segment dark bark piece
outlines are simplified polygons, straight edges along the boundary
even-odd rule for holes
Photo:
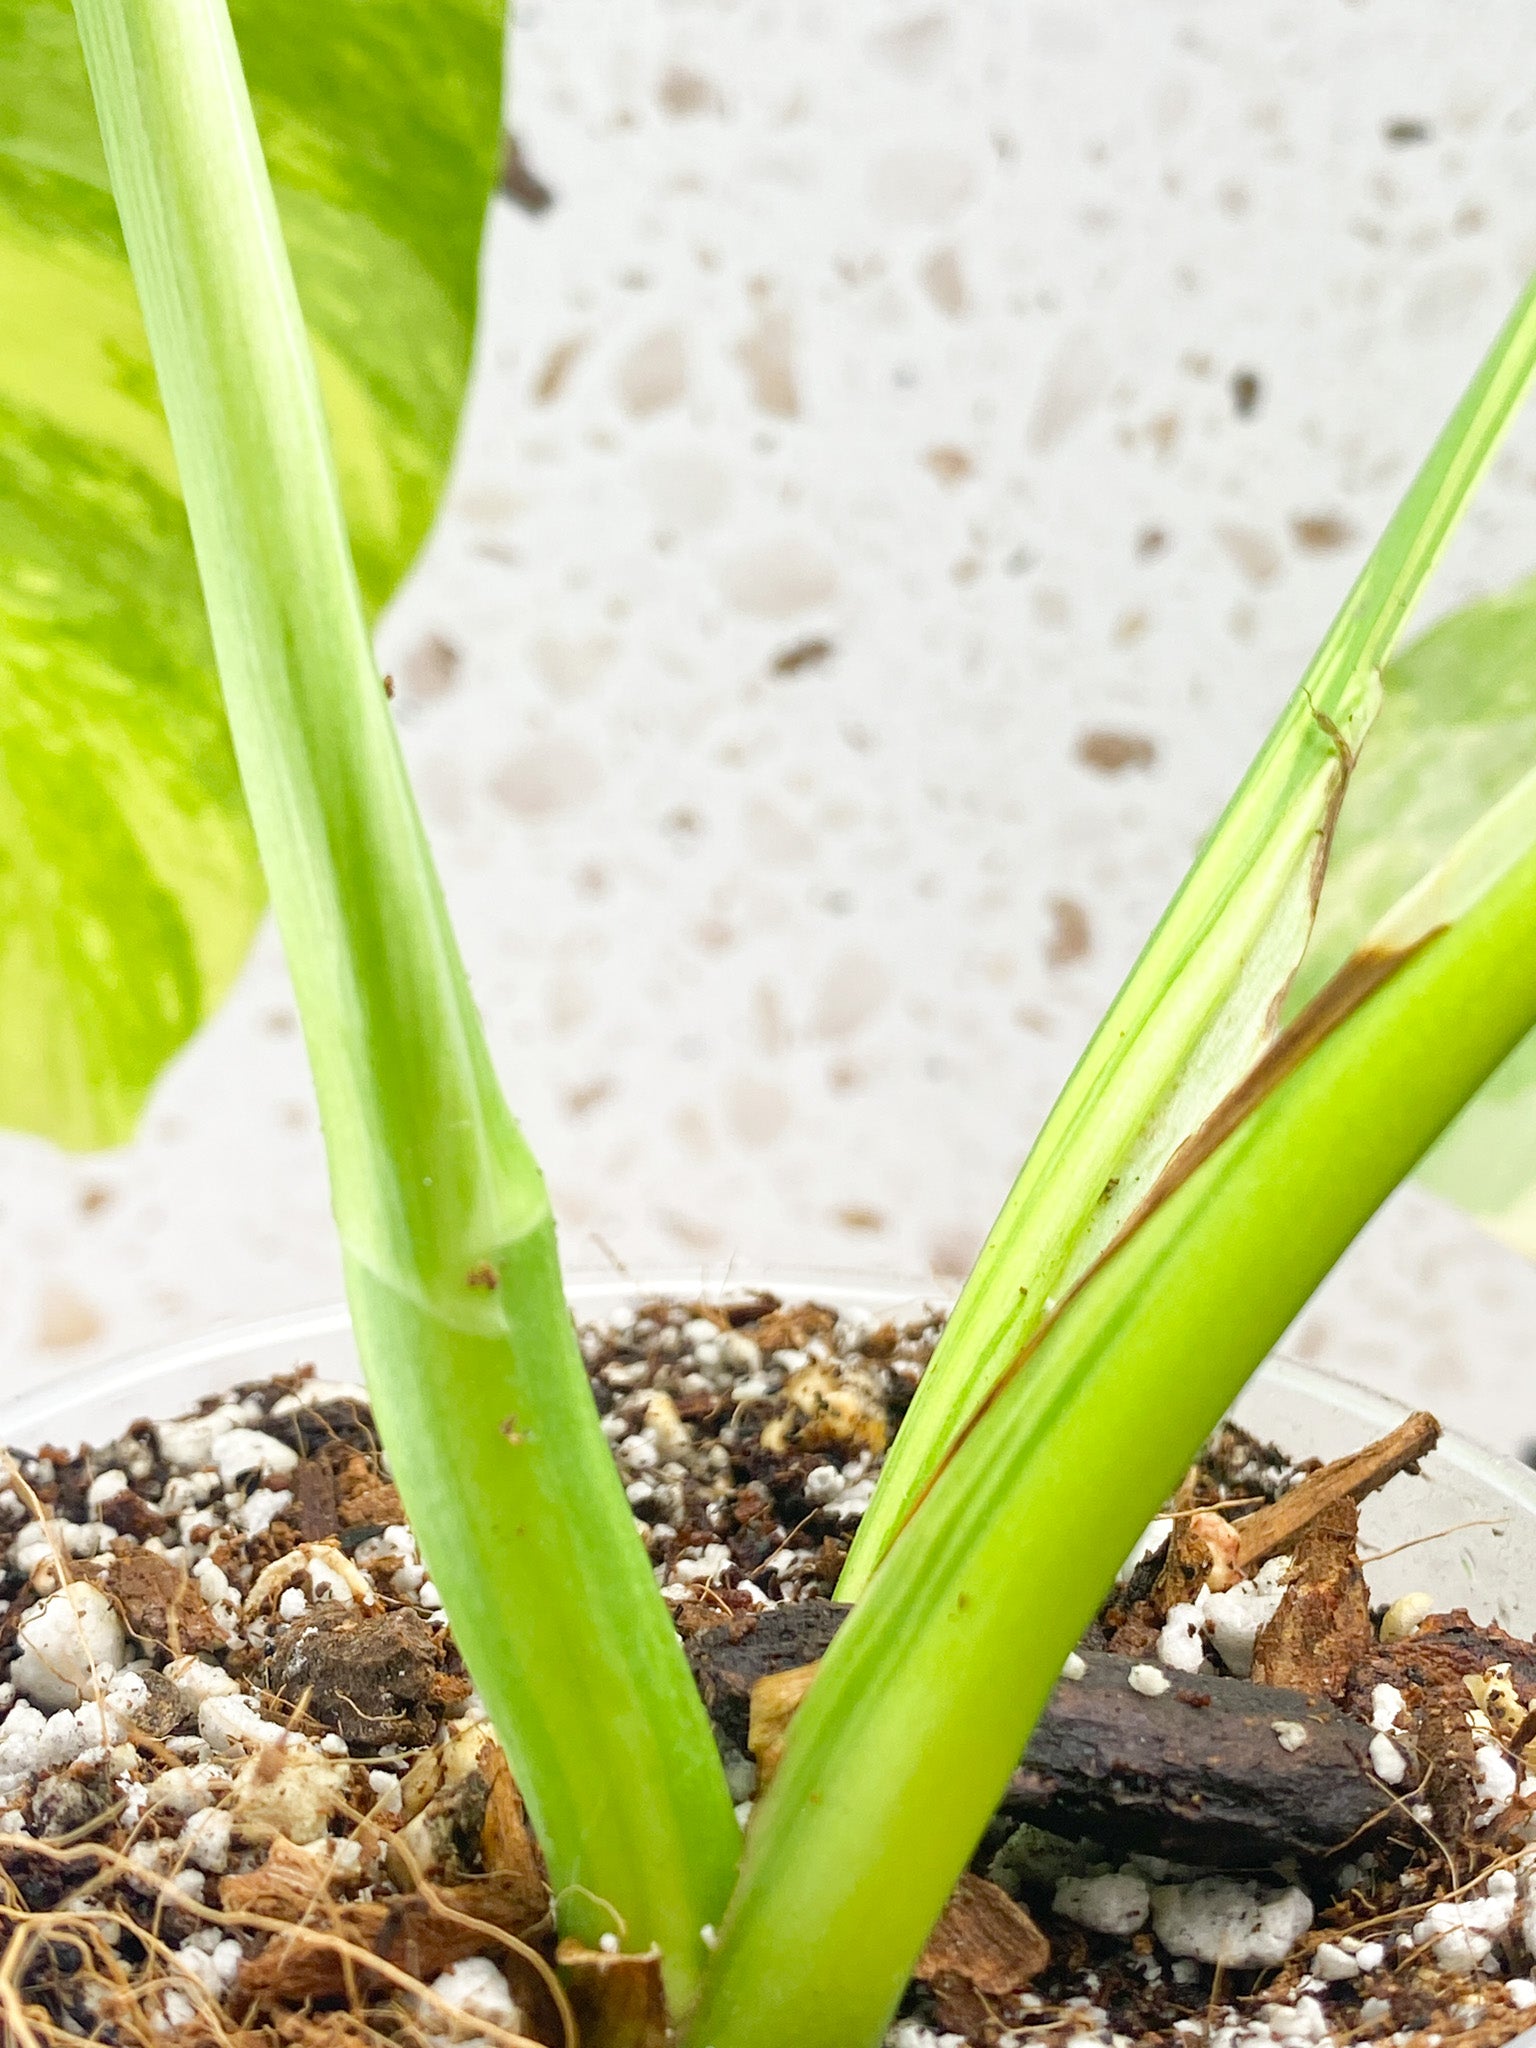
[[[1150,1699],[1128,1686],[1131,1658],[1084,1651],[1085,1679],[1058,1683],[1002,1802],[1003,1810],[1070,1835],[1087,1833],[1115,1848],[1141,1849],[1218,1866],[1263,1863],[1288,1853],[1321,1858],[1395,1808],[1368,1768],[1371,1729],[1341,1713],[1325,1697],[1234,1679],[1204,1675]],[[775,1608],[699,1634],[686,1646],[701,1693],[717,1729],[740,1750],[747,1748],[750,1694],[758,1678],[812,1662],[826,1651],[848,1607],[820,1602]],[[1281,1749],[1274,1722],[1301,1722],[1309,1740],[1293,1753]]]
[[[1356,1666],[1371,1655],[1375,1645],[1365,1581],[1358,1559],[1358,1508],[1348,1497],[1329,1506],[1300,1537],[1281,1606],[1256,1638],[1251,1676],[1256,1683],[1326,1694],[1337,1702],[1344,1698]]]
[[[307,1711],[316,1722],[339,1732],[353,1749],[376,1749],[390,1743],[415,1744],[428,1741],[439,1717],[436,1708],[439,1648],[431,1630],[416,1612],[402,1608],[381,1616],[367,1616],[350,1607],[331,1608],[321,1605],[279,1631],[268,1660],[265,1685],[274,1695],[296,1706],[308,1694]]]
[[[376,1458],[379,1447],[370,1405],[364,1400],[347,1397],[299,1408],[280,1415],[267,1414],[261,1425],[263,1432],[307,1458],[315,1455],[324,1447],[339,1444]]]
[[[1327,1509],[1348,1497],[1358,1503],[1399,1473],[1416,1468],[1418,1461],[1435,1447],[1441,1428],[1433,1415],[1421,1410],[1363,1450],[1321,1467],[1275,1501],[1238,1522],[1239,1564],[1248,1572],[1268,1558],[1291,1549],[1302,1532]]]
[[[1526,1698],[1536,1691],[1536,1647],[1509,1634],[1495,1624],[1476,1625],[1465,1610],[1455,1610],[1428,1618],[1413,1635],[1386,1646],[1378,1644],[1369,1665],[1357,1672],[1356,1692],[1367,1712],[1371,1686],[1384,1680],[1402,1687],[1407,1683],[1432,1687],[1449,1678],[1484,1672],[1496,1665],[1508,1663],[1516,1686]]]
[[[152,1536],[163,1536],[171,1525],[168,1519],[160,1514],[140,1495],[129,1488],[104,1503],[98,1511],[100,1519],[121,1536],[128,1536],[141,1544]]]
[[[1058,1684],[1003,1799],[1003,1809],[1066,1834],[1087,1833],[1116,1848],[1138,1848],[1218,1866],[1269,1862],[1286,1853],[1323,1858],[1394,1809],[1367,1764],[1371,1732],[1314,1694],[1208,1675],[1150,1698],[1129,1687],[1130,1660],[1089,1653],[1085,1678]],[[1300,1722],[1308,1738],[1295,1752],[1283,1750],[1273,1723]]]
[[[293,1511],[288,1518],[296,1527],[300,1542],[319,1541],[335,1534],[339,1528],[336,1478],[329,1463],[322,1458],[305,1458],[293,1469],[289,1483],[294,1496]]]
[[[723,1734],[744,1754],[749,1748],[750,1694],[760,1678],[816,1662],[824,1653],[851,1607],[841,1603],[814,1601],[776,1607],[699,1633],[686,1646],[695,1679],[712,1719]]]
[[[963,1873],[912,1974],[929,1983],[947,1975],[960,1978],[986,1997],[999,1997],[1026,1988],[1050,1961],[1050,1945],[1027,1911],[997,1885],[969,1871]]]

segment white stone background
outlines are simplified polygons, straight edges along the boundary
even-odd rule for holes
[[[963,1271],[1067,1068],[1301,666],[1536,254],[1536,26],[1527,0],[1054,0],[528,0],[513,40],[512,122],[556,203],[538,218],[498,203],[488,236],[480,362],[441,525],[380,635],[407,749],[507,1085],[551,1176],[570,1266],[826,1267],[949,1279]],[[34,1379],[339,1292],[319,1135],[279,946],[267,930],[229,1006],[167,1075],[132,1146],[89,1160],[0,1139],[0,1332],[14,1372]],[[1536,1276],[1435,1200],[1410,1190],[1384,1214],[1292,1333],[1291,1348],[1419,1401],[1494,1443],[1536,1438]],[[1536,557],[1536,428],[1505,454],[1433,596],[1437,609],[1528,571]],[[1098,735],[1130,736],[1133,758],[1110,773]],[[774,664],[815,641],[831,651],[785,675]],[[1258,379],[1245,417],[1233,379]]]

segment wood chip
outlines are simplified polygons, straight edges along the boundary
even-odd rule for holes
[[[807,1693],[820,1667],[819,1660],[801,1667],[767,1675],[757,1681],[751,1692],[748,1745],[758,1767],[759,1792],[770,1783],[780,1763],[790,1722]]]
[[[546,1886],[547,1880],[543,1858],[533,1835],[524,1804],[503,1751],[493,1737],[488,1735],[481,1749],[477,1769],[486,1777],[489,1788],[481,1845],[483,1864],[488,1871],[509,1874],[528,1886]]]
[[[927,1983],[948,1975],[961,1978],[985,1997],[998,1997],[1026,1988],[1050,1961],[1050,1945],[1026,1910],[995,1884],[969,1871],[963,1874],[913,1973]]]
[[[289,1476],[288,1485],[294,1496],[288,1518],[296,1529],[301,1541],[312,1542],[333,1536],[338,1530],[338,1498],[336,1476],[331,1464],[324,1457],[302,1459]]]
[[[1303,1530],[1333,1505],[1347,1498],[1359,1502],[1401,1472],[1413,1470],[1438,1441],[1441,1426],[1430,1412],[1416,1412],[1382,1438],[1358,1452],[1321,1467],[1275,1501],[1237,1522],[1238,1562],[1246,1573],[1269,1558],[1293,1549]]]
[[[740,1616],[696,1634],[685,1645],[695,1680],[712,1720],[738,1751],[747,1752],[750,1745],[750,1702],[754,1688],[764,1675],[806,1665],[822,1657],[851,1606],[827,1601],[805,1601]]]
[[[279,1835],[273,1839],[265,1862],[253,1870],[230,1874],[220,1879],[219,1900],[222,1910],[232,1914],[251,1914],[297,1922],[318,1911],[322,1914],[335,1903],[330,1891],[334,1868],[327,1858],[306,1852]]]
[[[264,2005],[301,2006],[305,2001],[344,1995],[349,1982],[368,1978],[367,1965],[312,1937],[314,1932],[337,1937],[426,1982],[469,1955],[486,1954],[511,1976],[518,1963],[496,1939],[497,1930],[526,1938],[543,1923],[543,1907],[532,1921],[523,1886],[501,1873],[443,1890],[435,1899],[419,1893],[316,1910],[288,1936],[274,1936],[260,1954],[243,1963],[233,1997],[237,2011],[243,1998]]]
[[[1255,1640],[1252,1674],[1254,1682],[1326,1694],[1336,1702],[1344,1699],[1355,1667],[1375,1649],[1366,1583],[1358,1559],[1358,1508],[1349,1496],[1330,1504],[1300,1535],[1282,1604]]]
[[[606,1953],[567,1939],[560,1942],[555,1956],[577,2023],[581,2048],[666,2048],[670,2039],[658,1948],[638,1954]]]
[[[164,1647],[174,1656],[224,1648],[226,1640],[205,1600],[185,1568],[157,1552],[138,1549],[114,1558],[107,1580],[107,1589],[119,1605],[130,1631],[138,1640]]]

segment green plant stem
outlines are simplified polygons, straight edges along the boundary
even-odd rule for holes
[[[1528,851],[1460,922],[1430,938],[1338,1025],[1080,1289],[962,1439],[836,1640],[791,1729],[783,1764],[749,1831],[741,1880],[687,2048],[865,2048],[877,2041],[924,1939],[991,1813],[1068,1652],[1140,1531],[1177,1482],[1189,1456],[1352,1238],[1460,1108],[1536,1021],[1536,852]]]
[[[590,1941],[621,1922],[627,1948],[660,1943],[673,2000],[690,1997],[705,1959],[700,1927],[719,1918],[740,1843],[711,1734],[604,1441],[564,1303],[545,1186],[498,1089],[368,642],[314,372],[224,0],[78,0],[77,15],[116,194],[180,470],[232,733],[314,1069],[358,1341],[399,1487],[545,1847],[564,1925]]]
[[[1308,670],[1106,1016],[1043,1127],[969,1278],[891,1452],[839,1583],[838,1598],[857,1599],[959,1430],[1047,1313],[1120,1230],[1173,1151],[1258,1056],[1306,945],[1339,803],[1380,699],[1379,671],[1536,369],[1536,288],[1523,294],[1370,557]]]

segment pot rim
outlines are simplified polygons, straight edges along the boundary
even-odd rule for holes
[[[255,1375],[285,1369],[257,1356],[291,1350],[294,1364],[303,1363],[305,1350],[332,1351],[350,1342],[350,1315],[343,1303],[226,1325],[202,1336],[137,1349],[82,1373],[0,1393],[0,1441],[27,1452],[56,1437],[68,1417],[69,1431],[96,1428],[101,1442],[141,1415],[163,1420],[152,1407],[134,1407],[135,1396],[206,1371],[206,1393],[220,1389],[219,1369],[249,1358]],[[767,1290],[784,1300],[823,1298],[836,1307],[880,1313],[951,1306],[957,1289],[934,1279],[795,1264],[783,1269],[664,1267],[632,1274],[578,1269],[567,1276],[566,1294],[577,1316],[597,1318],[642,1298],[717,1300]],[[1383,1434],[1412,1411],[1409,1403],[1276,1350],[1248,1383],[1250,1390],[1261,1377],[1267,1392],[1322,1404],[1360,1430],[1362,1441]],[[1536,1527],[1536,1472],[1514,1458],[1447,1429],[1432,1457],[1437,1468],[1448,1466],[1499,1495]],[[171,1396],[184,1408],[197,1394]]]

